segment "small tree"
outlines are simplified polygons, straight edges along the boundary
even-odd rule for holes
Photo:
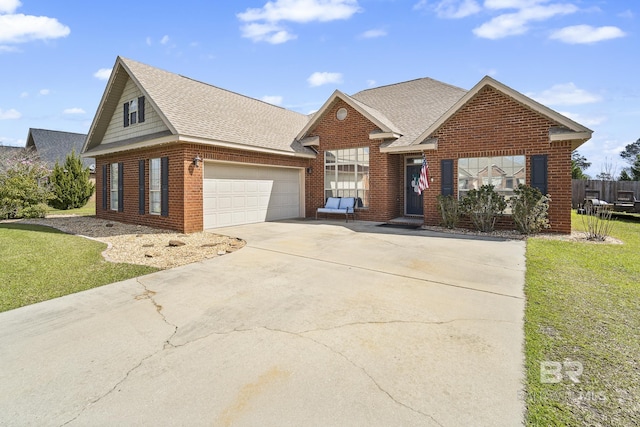
[[[583,172],[591,166],[591,162],[588,162],[586,158],[576,151],[572,152],[572,179],[589,179],[589,176]]]
[[[520,184],[514,191],[514,196],[510,198],[509,203],[511,207],[513,219],[517,229],[524,234],[539,233],[542,229],[549,228],[548,213],[548,205],[551,199],[547,196],[543,195],[539,190],[530,186]]]
[[[0,218],[24,218],[43,217],[47,210],[47,203],[52,196],[49,186],[46,182],[48,171],[44,164],[36,158],[35,154],[29,151],[24,151],[15,155],[1,159],[0,164]]]
[[[493,231],[497,217],[500,216],[507,207],[507,203],[504,196],[496,192],[493,185],[484,185],[477,189],[473,189],[468,192],[466,197],[461,200],[460,204],[462,212],[468,215],[474,225],[479,231],[488,232]]]
[[[65,163],[61,166],[57,161],[51,176],[51,181],[54,198],[50,201],[50,205],[55,208],[64,210],[83,207],[88,201],[93,194],[95,186],[90,180],[90,169],[83,166],[81,158],[73,151],[65,158]]]

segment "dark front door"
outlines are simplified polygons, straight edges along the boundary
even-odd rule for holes
[[[423,196],[418,194],[416,191],[421,170],[421,164],[409,164],[406,168],[406,172],[405,185],[406,189],[405,194],[405,215],[423,215]]]

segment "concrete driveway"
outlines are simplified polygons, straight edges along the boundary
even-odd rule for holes
[[[330,425],[513,426],[521,424],[524,406],[519,397],[523,379],[524,242],[455,238],[427,232],[390,229],[360,222],[347,228],[343,222],[293,221],[240,226],[215,231],[247,239],[247,247],[235,253],[0,314],[0,425],[170,425],[245,426]]]

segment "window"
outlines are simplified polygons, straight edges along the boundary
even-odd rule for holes
[[[349,149],[325,151],[325,198],[332,197],[355,197],[357,200],[357,207],[369,207],[369,148],[367,147]]]
[[[478,189],[480,186],[490,184],[494,186],[495,191],[502,194],[508,198],[513,194],[513,189],[519,185],[526,183],[526,178],[525,169],[526,161],[525,156],[507,156],[503,157],[467,158],[458,159],[458,199],[464,198],[467,192],[472,189]]]
[[[123,109],[124,123],[124,128],[129,126],[137,123],[141,123],[145,121],[145,96],[139,97],[124,103]]]
[[[154,158],[150,160],[149,179],[149,213],[157,215],[161,214],[161,158]]]
[[[119,167],[118,163],[112,163],[110,171],[110,206],[111,210],[117,211],[119,207]]]

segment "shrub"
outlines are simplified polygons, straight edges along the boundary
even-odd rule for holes
[[[610,234],[615,223],[612,217],[613,211],[610,206],[600,206],[594,207],[592,203],[585,206],[585,215],[582,215],[582,222],[586,232],[586,238],[589,240],[605,241]]]
[[[460,206],[458,200],[454,196],[450,195],[447,196],[437,195],[438,207],[442,217],[443,225],[447,228],[452,229],[456,227],[460,217]]]
[[[84,168],[81,158],[73,152],[67,156],[63,165],[60,165],[57,161],[50,179],[54,196],[49,203],[53,208],[64,210],[83,207],[89,200],[95,189],[95,185],[89,180],[90,174],[89,168]]]
[[[507,206],[505,197],[495,191],[493,185],[484,185],[477,189],[472,189],[467,194],[460,202],[461,212],[469,216],[473,224],[478,231],[489,232],[494,230],[496,218],[501,215]]]
[[[526,234],[537,233],[544,229],[549,228],[548,213],[548,207],[551,200],[549,196],[545,196],[537,189],[530,186],[520,184],[514,191],[514,196],[508,201],[512,211],[512,217],[517,228],[521,233]]]
[[[50,187],[46,182],[48,171],[42,162],[38,161],[33,154],[26,151],[14,157],[2,159],[2,166],[0,170],[0,218],[27,218],[42,217],[46,214],[48,201],[51,197]]]

